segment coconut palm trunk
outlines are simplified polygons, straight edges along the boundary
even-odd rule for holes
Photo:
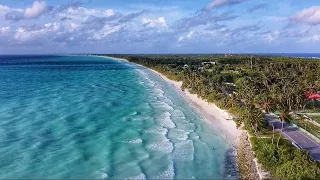
[[[285,114],[284,110],[283,112],[281,112],[280,116],[281,124],[282,122],[280,133],[280,135],[277,142],[277,149],[279,147],[279,143],[282,135],[284,124]]]
[[[272,141],[272,145],[274,143],[275,131],[275,129],[273,123],[272,124],[273,132]]]

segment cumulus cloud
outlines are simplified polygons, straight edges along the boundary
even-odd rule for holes
[[[249,0],[214,0],[214,1],[210,3],[210,4],[206,6],[205,10],[210,10],[214,8],[218,8],[220,7],[230,5],[228,6],[239,4],[247,1],[251,1]]]
[[[308,39],[306,38],[312,39],[309,37],[314,37],[315,34],[313,32],[312,34],[309,27],[308,29],[296,30],[297,29],[289,30],[283,30],[285,29],[272,31],[267,31],[264,33],[259,33],[261,34],[263,39],[267,41],[279,41],[285,39],[293,38],[304,39]]]
[[[9,9],[5,16],[5,19],[8,20],[13,21],[17,21],[25,19],[34,19],[38,18],[47,12],[47,5],[45,1],[35,1],[32,6],[25,9],[26,10],[16,9]]]
[[[178,42],[185,41],[183,40],[193,39],[191,38],[195,37],[195,35],[196,35],[194,31],[190,31],[186,36],[180,36],[178,40]]]
[[[8,6],[0,5],[0,15],[5,15],[8,10],[10,9]]]
[[[294,23],[298,23],[310,25],[319,25],[320,23],[320,6],[314,6],[309,8],[308,8],[298,12],[293,16],[290,18],[289,19],[290,21]]]
[[[61,5],[56,7],[52,7],[51,12],[54,15],[61,12],[68,10],[69,8],[73,8],[74,9],[79,8],[82,4],[83,6],[83,2],[81,1],[73,1],[75,2],[70,2],[66,4]]]
[[[7,27],[0,27],[0,48],[1,46],[1,45],[5,45],[7,46],[9,44],[12,37],[12,31],[11,27],[5,26]]]
[[[60,29],[60,25],[56,23],[47,23],[40,28],[32,29],[30,29],[23,27],[18,28],[15,33],[13,39],[19,42],[31,41],[38,40],[45,40],[50,37],[51,37],[52,33],[55,33],[59,31]]]
[[[68,18],[68,19],[70,18],[74,21],[79,21],[81,22],[85,20],[89,17],[91,16],[94,17],[104,18],[108,18],[108,20],[115,20],[120,19],[123,15],[120,13],[112,9],[90,9],[82,7],[77,7],[79,8],[74,7],[70,7],[56,14],[58,16],[61,18],[69,17]]]
[[[32,6],[33,7],[27,8],[26,8],[24,13],[24,17],[28,19],[37,18],[39,17],[46,12],[47,8],[46,2],[44,1],[35,1]]]
[[[158,27],[167,27],[167,25],[166,21],[164,17],[159,17],[159,18],[154,20],[146,18],[143,18],[142,20],[142,24],[146,27],[153,27],[151,28]]]
[[[133,12],[121,8],[121,12],[114,9],[100,8],[89,8],[83,7],[85,1],[77,0],[58,6],[51,6],[40,0],[34,2],[23,9],[16,9],[0,5],[0,21],[5,18],[12,21],[29,20],[12,23],[4,21],[0,25],[0,50],[11,46],[11,49],[27,48],[31,45],[54,51],[59,47],[68,51],[73,47],[76,51],[79,46],[83,46],[85,51],[112,49],[122,52],[126,50],[143,53],[146,49],[159,48],[161,52],[175,52],[172,48],[177,47],[190,48],[187,52],[207,48],[206,52],[210,52],[218,46],[235,46],[239,44],[254,44],[262,43],[267,44],[275,44],[290,41],[294,42],[305,41],[320,42],[319,29],[313,25],[311,31],[306,31],[304,26],[298,26],[293,23],[312,25],[320,24],[318,5],[298,12],[290,17],[281,17],[276,13],[272,13],[273,16],[265,16],[261,14],[256,14],[255,18],[260,18],[259,21],[251,16],[241,19],[240,11],[251,13],[267,7],[269,3],[245,4],[250,5],[238,12],[236,5],[251,0],[211,0],[212,3],[203,9],[190,14],[179,6],[170,11],[158,10],[164,7],[150,8],[146,5]],[[290,28],[282,29],[288,21],[292,22]],[[39,21],[32,20],[45,16]],[[289,9],[286,13],[293,10]],[[97,50],[98,46],[102,49]]]
[[[1,27],[0,30],[0,34],[4,34],[10,32],[10,29],[12,28],[8,27]]]

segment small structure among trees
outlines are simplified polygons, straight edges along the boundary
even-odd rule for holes
[[[307,99],[312,100],[320,100],[320,93],[319,92],[317,93],[315,89],[309,89],[311,90],[307,91],[305,95]]]

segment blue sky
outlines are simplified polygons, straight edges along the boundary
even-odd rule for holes
[[[0,54],[49,53],[224,53],[230,51],[237,53],[296,53],[311,52],[320,53],[320,0],[314,0],[231,0],[103,0],[48,0],[44,1],[26,0],[0,0]]]

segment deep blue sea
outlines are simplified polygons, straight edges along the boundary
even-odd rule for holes
[[[297,58],[301,58],[316,59],[320,59],[320,53],[262,53],[260,54],[255,54],[258,55],[275,56],[291,57]]]
[[[194,179],[224,178],[226,154],[231,147],[227,142],[224,135],[215,127],[203,118],[199,114],[182,96],[177,90],[149,70],[129,63],[99,57],[79,56],[0,56],[0,179],[15,178],[97,178],[121,179],[125,178],[138,179]]]

